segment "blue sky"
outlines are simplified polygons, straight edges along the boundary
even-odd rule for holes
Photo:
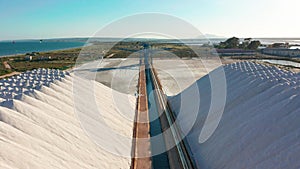
[[[233,36],[246,37],[300,37],[300,25],[297,19],[297,13],[300,2],[299,0],[233,0],[147,0],[80,0],[54,0],[48,1],[26,0],[0,0],[0,40],[9,39],[47,38],[64,37],[77,37],[92,36],[95,32],[113,21],[123,17],[139,13],[148,12],[159,12],[176,16],[183,19],[197,27],[202,33],[209,34],[214,34],[227,37]]]

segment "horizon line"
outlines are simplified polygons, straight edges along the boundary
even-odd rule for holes
[[[206,40],[215,39],[227,39],[232,37],[236,37],[240,39],[250,38],[255,39],[299,39],[300,41],[300,37],[245,37],[239,38],[238,36],[222,37],[207,37],[206,39],[204,35],[204,38],[199,37],[193,38],[182,38],[178,39],[166,38],[145,37],[128,38],[116,37],[98,37],[80,36],[75,36],[73,37],[58,37],[40,38],[31,38],[13,39],[6,39],[0,40],[0,42],[11,41],[17,41],[36,40],[47,40],[72,39],[91,39],[95,38],[104,39],[137,39],[162,40],[193,40],[208,39]]]

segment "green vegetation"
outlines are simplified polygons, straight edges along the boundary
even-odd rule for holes
[[[38,68],[51,68],[64,70],[75,66],[75,64],[79,64],[103,58],[124,58],[133,57],[137,58],[141,56],[140,51],[144,48],[145,42],[135,41],[136,42],[129,41],[117,42],[119,43],[107,42],[93,42],[93,45],[87,46],[80,48],[47,52],[33,52],[22,55],[7,57],[0,57],[0,76],[14,72],[21,72]],[[169,43],[147,42],[150,46],[152,50],[151,55],[154,58],[172,58],[176,57],[181,58],[191,58],[201,56],[206,56],[210,55],[211,47],[209,46],[188,46],[182,43]],[[241,49],[256,50],[261,45],[259,41],[253,40],[250,38],[246,38],[241,43],[239,38],[234,37],[228,39],[224,42],[222,42],[215,47],[222,49]],[[287,58],[282,58],[275,56],[269,56],[261,54],[257,54],[252,56],[229,56],[233,59],[257,59],[270,58],[274,59],[278,58],[287,60]],[[12,68],[5,67],[5,62]],[[295,59],[292,61],[300,61]],[[197,51],[198,55],[194,52]]]
[[[142,49],[143,49],[143,43],[141,42],[122,42],[122,41],[115,44],[113,44],[112,48],[110,50],[106,52],[104,58],[120,58],[135,57],[139,57],[140,55],[136,53]]]
[[[238,48],[239,46],[239,38],[233,37],[228,39],[224,42],[221,42],[218,47],[218,48],[227,49]]]
[[[238,49],[253,50],[257,50],[261,43],[260,41],[254,40],[252,42],[252,38],[245,38],[243,42],[240,42],[240,39],[236,37],[233,37],[228,39],[224,42],[219,43],[221,44],[215,46],[216,48],[223,49]]]
[[[253,50],[257,50],[258,48],[261,44],[261,42],[259,41],[251,41],[250,44],[245,48],[248,49]]]
[[[175,56],[181,58],[189,58],[198,57],[198,55],[193,51],[197,49],[192,49],[191,47],[181,43],[154,43],[150,45],[155,52],[151,55],[154,57],[164,57],[171,56],[169,57]]]
[[[0,75],[4,75],[13,72],[21,72],[38,68],[52,68],[64,70],[74,66],[77,57],[81,49],[77,48],[78,49],[73,49],[57,51],[49,52],[34,53],[29,53],[24,55],[20,55],[9,57],[1,57],[0,59],[1,63],[0,70]],[[11,69],[5,68],[4,63],[5,62],[10,65]]]
[[[119,42],[115,44],[109,43],[104,43],[102,42],[98,44],[96,43],[92,46],[86,49],[83,49],[83,51],[87,51],[88,55],[90,59],[97,58],[97,54],[95,53],[98,53],[104,50],[107,50],[109,51],[105,51],[104,54],[104,58],[121,58],[136,57],[140,57],[140,53],[137,53],[142,50],[145,43],[146,42],[142,42],[139,41],[135,42]],[[184,44],[180,43],[165,43],[147,42],[151,47],[152,51],[154,51],[152,54],[153,57],[157,57],[164,56],[172,54],[177,56],[181,58],[186,57],[197,57],[197,56],[192,49],[188,46]],[[108,47],[111,47],[112,45],[112,49],[108,49]],[[83,59],[86,61],[89,59],[85,58]],[[92,51],[91,48],[95,48]],[[86,52],[81,52],[84,53]],[[90,54],[93,53],[95,54]]]

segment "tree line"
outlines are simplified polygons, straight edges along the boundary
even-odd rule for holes
[[[238,49],[253,50],[257,50],[258,48],[261,44],[261,42],[257,40],[252,40],[252,38],[246,38],[242,41],[240,41],[240,39],[236,37],[232,37],[223,42],[221,42],[217,45],[214,47],[221,49]]]

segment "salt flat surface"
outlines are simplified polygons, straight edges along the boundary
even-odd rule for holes
[[[274,67],[270,67],[255,63],[249,62],[240,62],[224,66],[224,70],[226,75],[226,86],[227,92],[225,109],[220,122],[216,130],[206,142],[200,143],[199,138],[211,104],[211,90],[209,76],[207,75],[203,77],[196,82],[200,92],[200,105],[195,123],[187,138],[193,156],[199,168],[211,168],[216,169],[223,168],[228,169],[251,168],[287,168],[292,169],[300,168],[300,107],[300,75],[292,72],[284,71]],[[175,96],[170,99],[171,106],[175,113],[182,113],[186,118],[179,121],[182,131],[186,128],[193,119],[189,118],[189,112],[179,112],[181,99],[180,96],[185,93],[193,93],[192,88],[188,88],[181,93]],[[194,102],[190,99],[189,106],[193,107]],[[217,117],[209,119],[213,122]],[[214,71],[209,73],[214,74]]]
[[[122,152],[128,155],[127,157],[122,157],[109,152],[97,145],[94,141],[90,139],[82,128],[77,116],[74,111],[73,88],[74,75],[66,73],[61,71],[48,69],[39,69],[37,70],[29,71],[17,76],[4,80],[0,80],[1,85],[0,96],[1,100],[0,113],[0,168],[28,168],[32,169],[51,168],[76,168],[80,169],[85,168],[130,168],[131,158],[131,142],[121,142],[112,138],[109,146],[117,152]],[[124,118],[113,105],[114,101],[111,93],[114,92],[113,96],[118,98],[120,107],[130,107],[134,109],[135,105],[135,97],[115,91],[100,83],[93,81],[95,91],[95,98],[96,102],[102,109],[102,116],[107,125],[113,130],[129,138],[132,138],[134,112],[128,112],[127,116],[128,120],[124,120]],[[101,137],[101,132],[105,132],[102,128],[98,128],[91,134],[97,137]],[[87,119],[94,119],[87,114],[85,114]],[[127,102],[122,102],[123,97]],[[82,107],[87,105],[80,105]]]
[[[133,95],[134,95],[137,90],[138,79],[139,69],[139,58],[133,58],[113,59],[109,58],[109,59],[98,60],[91,62],[88,63],[84,65],[80,65],[77,69],[81,75],[79,76],[83,76],[88,79],[94,80],[103,84],[117,91],[128,94]]]
[[[211,70],[215,69],[218,64],[218,62],[217,61],[213,61],[209,64],[205,64],[199,59],[155,59],[157,58],[153,59],[153,64],[157,72],[164,91],[168,96],[170,96],[178,94],[191,85],[197,80],[202,77],[206,75]]]

